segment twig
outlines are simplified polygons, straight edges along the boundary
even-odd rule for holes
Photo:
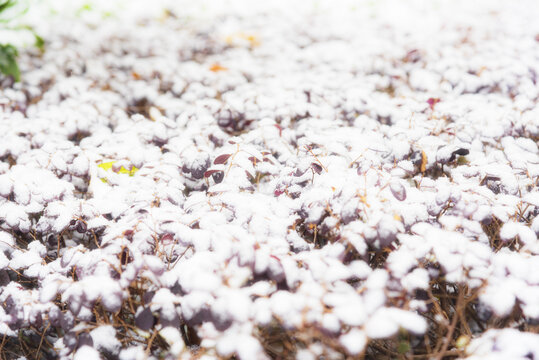
[[[459,318],[458,314],[461,310],[462,304],[464,300],[464,291],[461,287],[458,293],[458,297],[456,305],[455,305],[453,317],[447,334],[442,343],[443,345],[441,349],[435,359],[436,360],[442,360],[449,346]]]
[[[310,146],[306,145],[305,147],[320,165],[327,173],[328,171],[328,170],[322,163],[314,153],[312,150],[312,148]]]
[[[45,336],[45,335],[47,331],[50,326],[50,324],[48,324],[44,330],[42,334],[40,342],[36,352],[36,360],[39,359],[40,355],[39,357],[40,350],[42,346]]]
[[[148,342],[148,345],[145,351],[145,357],[147,360],[149,356],[151,351],[151,347],[154,340],[157,335],[158,331],[154,329],[154,331],[151,336]]]

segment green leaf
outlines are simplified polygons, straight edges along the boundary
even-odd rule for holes
[[[1,13],[7,9],[14,6],[16,4],[16,0],[5,0],[0,3],[0,13]]]
[[[410,345],[409,342],[403,340],[399,342],[397,350],[400,353],[398,354],[403,354],[407,353],[410,349]]]
[[[35,43],[34,44],[40,51],[44,51],[44,45],[45,43],[43,38],[34,32],[33,34],[35,39]]]
[[[11,27],[4,27],[4,29],[15,31],[27,31],[31,33],[34,37],[34,46],[43,52],[45,43],[44,39],[39,35],[36,32],[31,26],[27,25],[17,25],[19,26]]]
[[[16,60],[16,58],[18,55],[17,49],[13,46],[9,44],[4,45],[0,45],[0,71],[7,76],[12,76],[14,80],[18,82],[20,79],[20,72]]]
[[[81,16],[81,14],[85,12],[92,11],[93,9],[92,5],[90,4],[85,4],[79,8],[76,13],[76,16]]]
[[[29,8],[28,0],[0,0],[0,23],[9,23],[14,19],[21,16],[27,12]]]

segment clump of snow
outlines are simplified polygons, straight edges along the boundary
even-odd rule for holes
[[[473,340],[466,349],[468,356],[465,358],[469,360],[484,359],[499,359],[503,358],[508,359],[517,359],[534,358],[539,356],[539,335],[531,333],[521,332],[514,329],[490,329],[479,337]]]

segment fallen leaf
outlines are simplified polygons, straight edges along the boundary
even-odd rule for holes
[[[426,153],[423,150],[421,153],[422,160],[421,158],[421,164],[420,169],[421,173],[424,173],[426,171],[427,159],[428,161]]]
[[[215,63],[210,67],[210,71],[214,72],[225,71],[229,69],[225,67],[224,67],[217,63]]]

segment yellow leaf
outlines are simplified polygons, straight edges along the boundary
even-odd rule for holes
[[[426,153],[423,150],[421,154],[422,156],[420,171],[423,173],[426,171],[427,159],[428,161]]]
[[[462,349],[466,347],[469,343],[470,342],[470,338],[469,337],[465,335],[460,335],[456,342],[456,346],[458,349]]]
[[[123,174],[129,174],[129,176],[133,176],[139,169],[134,166],[129,170],[122,166],[118,172],[118,173]]]
[[[122,166],[121,165],[120,171],[119,169],[118,173],[123,174],[128,174],[131,172],[128,170]]]
[[[252,47],[260,45],[260,43],[256,37],[252,35],[249,35],[245,37],[250,43]]]
[[[111,170],[113,165],[116,161],[109,161],[111,162],[106,162],[98,164],[98,167],[104,169],[106,171]]]
[[[246,34],[242,32],[237,32],[239,33],[232,34],[228,36],[225,38],[225,42],[229,45],[237,45],[237,40],[246,40],[248,41],[250,46],[253,47],[260,45],[260,42],[256,36],[251,34]]]
[[[111,162],[106,162],[98,164],[98,167],[103,169],[106,171],[112,170],[117,173],[122,174],[129,174],[127,175],[132,176],[140,169],[138,168],[134,166],[133,165],[131,169],[127,169],[123,166],[122,165],[118,171],[114,171],[112,168],[114,163],[116,163],[116,161],[109,161]],[[106,178],[101,178],[102,181],[107,182]]]
[[[460,165],[468,164],[469,162],[464,156],[460,156],[457,160],[457,164]]]
[[[360,201],[368,207],[370,208],[370,206],[367,202],[367,198],[365,196],[361,195],[359,195]]]
[[[232,44],[234,41],[234,36],[232,35],[230,35],[225,38],[225,42],[229,45],[233,45]]]

